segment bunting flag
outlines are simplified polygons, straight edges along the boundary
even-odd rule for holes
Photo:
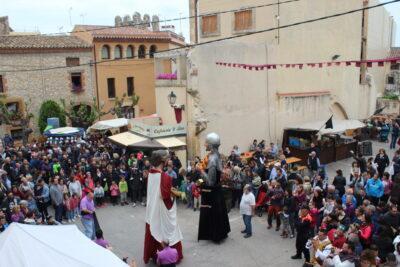
[[[253,70],[257,71],[266,69],[268,70],[270,69],[285,68],[304,69],[304,67],[312,68],[316,67],[320,68],[327,67],[353,66],[358,67],[364,66],[370,68],[375,66],[380,67],[384,67],[385,63],[395,64],[400,62],[400,56],[395,58],[378,59],[370,60],[353,60],[341,61],[325,62],[303,63],[291,63],[269,64],[260,65],[223,62],[217,61],[215,64],[219,66],[238,68],[242,68],[246,70]]]
[[[333,129],[333,120],[332,122],[333,115],[332,115],[325,124],[325,129]]]

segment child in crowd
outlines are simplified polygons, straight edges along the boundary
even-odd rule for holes
[[[20,209],[20,206],[19,205],[15,205],[12,209],[11,221],[14,222],[23,222],[23,221],[25,218],[23,214]]]
[[[119,183],[119,187],[120,199],[121,206],[127,205],[129,204],[127,200],[128,185],[124,176],[122,174],[120,177],[121,179]]]
[[[182,182],[180,187],[179,190],[181,194],[181,199],[186,205],[187,201],[187,197],[186,190],[188,183],[186,177]]]
[[[280,218],[281,218],[282,226],[283,226],[281,236],[283,238],[288,238],[290,230],[289,227],[289,214],[288,207],[286,206],[284,206],[282,210],[279,214]]]
[[[79,196],[75,193],[72,196],[72,200],[73,206],[72,204],[73,212],[73,218],[76,219],[81,216],[80,214],[80,210],[79,206],[80,200]]]
[[[62,189],[62,193],[65,194],[69,192],[68,188],[63,179],[59,179],[59,184]]]
[[[194,199],[193,195],[192,190],[193,185],[195,184],[193,180],[189,180],[187,184],[186,190],[186,194],[188,203],[187,208],[193,208],[194,206]]]
[[[193,183],[192,187],[191,187],[193,199],[193,209],[195,212],[197,208],[198,210],[200,206],[201,186],[202,180],[202,178],[195,182],[197,183]]]
[[[309,206],[310,208],[310,215],[312,219],[311,225],[311,229],[313,229],[313,233],[315,233],[316,232],[315,227],[316,229],[316,224],[318,220],[318,214],[319,212],[314,203],[311,202]]]
[[[112,181],[112,183],[110,187],[110,191],[111,201],[113,205],[113,206],[117,205],[119,194],[119,188],[115,181]]]
[[[63,196],[63,205],[66,212],[66,216],[68,223],[70,223],[74,221],[74,216],[73,203],[71,203],[71,199],[68,193],[64,193]]]
[[[103,205],[103,201],[105,193],[103,187],[102,187],[100,182],[97,182],[96,187],[94,190],[94,194],[95,204],[99,207]]]

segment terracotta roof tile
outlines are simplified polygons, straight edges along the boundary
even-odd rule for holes
[[[172,40],[180,42],[184,45],[184,38],[172,32],[166,31],[154,31],[156,32],[150,30],[137,28],[132,26],[127,26],[115,27],[96,25],[76,25],[74,30],[78,32],[81,31],[87,31],[95,38],[116,38],[139,39],[147,39]]]
[[[392,47],[390,53],[389,58],[400,58],[400,47]]]
[[[0,35],[0,49],[47,49],[80,48],[91,48],[91,45],[78,38],[74,36],[56,36],[34,35],[22,35],[18,36],[10,35]]]

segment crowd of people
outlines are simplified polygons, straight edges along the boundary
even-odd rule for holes
[[[274,144],[266,145],[264,141],[254,140],[250,147],[251,157],[243,157],[237,146],[233,147],[231,154],[223,158],[221,181],[228,210],[239,208],[246,228],[242,231],[246,239],[252,236],[251,217],[267,212],[267,229],[275,228],[282,238],[293,238],[297,252],[291,259],[300,259],[304,256],[306,266],[396,266],[400,261],[400,214],[398,210],[400,187],[400,151],[396,151],[392,160],[381,148],[375,158],[366,158],[361,155],[353,154],[354,161],[350,169],[350,177],[344,177],[343,170],[337,170],[335,178],[329,179],[319,159],[320,152],[317,146],[311,144],[306,173],[300,172],[285,161],[293,155],[288,148],[281,150]],[[131,153],[108,142],[105,137],[93,136],[84,140],[80,139],[69,143],[42,143],[34,141],[26,146],[15,147],[11,142],[0,143],[0,232],[4,231],[11,222],[33,224],[57,224],[72,223],[80,217],[86,235],[104,247],[109,247],[98,228],[95,210],[106,205],[145,205],[146,181],[151,165],[143,152]],[[171,152],[165,171],[173,180],[173,186],[181,192],[181,201],[195,211],[200,208],[201,188],[207,176],[204,170],[204,164],[198,157],[185,169],[177,156]],[[51,205],[54,209],[54,219],[47,210]]]

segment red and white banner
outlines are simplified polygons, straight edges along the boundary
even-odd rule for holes
[[[363,64],[367,67],[372,67],[374,66],[383,67],[385,63],[391,63],[393,64],[400,63],[400,56],[395,58],[378,59],[370,60],[353,60],[339,61],[325,62],[303,63],[267,64],[247,64],[227,62],[216,62],[216,65],[226,67],[241,68],[247,70],[253,70],[257,71],[264,70],[282,68],[289,68],[302,69],[305,67],[314,68],[318,68],[340,66],[350,66],[361,67]]]

